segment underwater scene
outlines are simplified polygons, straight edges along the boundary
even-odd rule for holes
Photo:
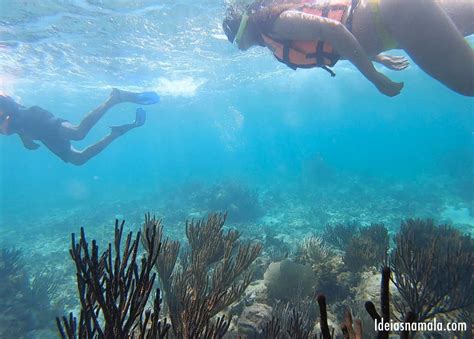
[[[462,11],[448,1],[412,0],[412,4],[424,3],[422,26],[408,29],[390,19],[391,2],[400,2],[396,15],[403,15],[406,0],[337,1],[335,6],[315,1],[259,0],[240,3],[217,0],[0,0],[0,287],[0,339],[29,338],[472,338],[474,310],[474,132],[473,65],[474,1],[457,1],[467,6]],[[328,38],[334,47],[322,44],[315,33]],[[311,46],[317,52],[299,52],[299,45]],[[424,40],[437,35],[436,47]],[[372,19],[364,27],[365,13]]]

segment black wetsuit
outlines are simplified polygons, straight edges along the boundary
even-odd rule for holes
[[[55,154],[62,158],[70,149],[70,141],[63,136],[61,130],[61,124],[67,120],[55,117],[53,114],[37,106],[33,106],[27,109],[20,108],[12,115],[9,129],[11,133],[16,133],[27,138],[40,141]]]

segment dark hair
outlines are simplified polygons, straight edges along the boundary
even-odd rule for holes
[[[268,33],[272,30],[274,22],[282,12],[295,8],[295,3],[287,0],[257,0],[247,6],[232,5],[227,8],[225,17],[223,21],[223,29],[229,41],[233,42],[237,33],[241,20],[243,14],[246,13],[249,15],[249,23],[254,29],[258,33],[256,37],[257,41],[260,45],[264,45],[261,35],[263,33]]]
[[[2,120],[8,115],[12,116],[16,115],[18,111],[21,106],[17,103],[10,97],[5,95],[0,95],[0,112],[4,113],[0,116],[1,121]]]
[[[249,21],[253,23],[258,30],[262,33],[268,33],[272,31],[275,20],[280,16],[280,14],[287,10],[294,9],[297,4],[292,1],[278,0],[265,0],[261,1],[257,1],[253,4],[250,7]]]

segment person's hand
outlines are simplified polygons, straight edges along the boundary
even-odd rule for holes
[[[380,92],[388,96],[392,97],[398,95],[402,89],[405,83],[401,82],[395,82],[391,80],[387,77],[381,73],[377,73],[377,74],[373,82],[374,84]]]
[[[33,140],[26,136],[20,135],[21,140],[25,148],[29,149],[30,150],[35,150],[39,148],[40,146],[40,145],[34,142],[33,141]]]
[[[382,54],[378,55],[377,55],[375,60],[389,69],[399,71],[405,69],[409,66],[409,62],[408,59],[402,56],[394,56]]]

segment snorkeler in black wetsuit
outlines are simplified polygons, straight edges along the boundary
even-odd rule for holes
[[[108,100],[85,116],[79,125],[73,125],[69,121],[56,117],[51,113],[37,106],[26,108],[20,105],[8,96],[0,95],[0,133],[6,135],[19,134],[25,148],[35,150],[40,146],[34,140],[40,141],[51,151],[64,161],[77,165],[82,165],[106,148],[112,141],[134,128],[141,126],[145,123],[146,115],[145,111],[139,107],[136,111],[136,117],[133,123],[117,126],[112,126],[110,134],[96,143],[80,151],[71,146],[71,140],[82,140],[105,113],[115,105],[124,102],[128,102],[145,105],[156,104],[159,100],[159,96],[154,92],[134,93],[113,89]]]

